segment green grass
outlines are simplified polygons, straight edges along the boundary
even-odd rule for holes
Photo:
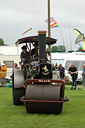
[[[14,106],[12,103],[12,88],[0,87],[0,128],[84,128],[85,126],[85,91],[81,90],[83,89],[81,88],[77,90],[70,90],[70,87],[66,87],[65,90],[65,97],[66,95],[69,99],[69,102],[63,104],[63,108],[62,113],[58,115],[52,114],[46,115],[48,114],[27,114],[26,112],[25,105],[23,106]]]

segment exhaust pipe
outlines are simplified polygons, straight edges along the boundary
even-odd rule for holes
[[[46,60],[46,31],[38,31],[39,39],[39,58],[40,62],[42,62]]]

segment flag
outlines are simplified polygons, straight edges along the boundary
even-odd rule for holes
[[[72,29],[77,32],[77,35],[81,35],[82,33],[77,29]]]
[[[76,39],[75,42],[75,44],[76,44],[80,42],[84,41],[84,34],[79,35]]]
[[[58,25],[56,21],[55,21],[53,17],[51,17],[50,20],[50,28],[54,28],[59,26]],[[47,23],[48,23],[48,20],[44,21]]]
[[[53,17],[49,19],[51,20],[50,21],[51,25],[50,26],[51,28],[58,27],[58,25],[56,21],[55,21]]]
[[[52,28],[57,27],[58,27],[58,26],[57,22],[55,22],[49,26]]]
[[[76,44],[80,42],[84,41],[84,34],[82,33],[77,29],[72,29],[77,32],[78,37],[76,38],[75,43]]]
[[[23,33],[21,34],[23,35],[27,32],[33,29],[31,28],[30,28]]]
[[[82,47],[79,43],[79,45],[85,52],[85,38],[83,33],[81,33],[78,29],[74,29],[72,30],[76,31],[78,36],[75,41],[75,44],[78,44],[79,42],[83,42],[83,46]]]

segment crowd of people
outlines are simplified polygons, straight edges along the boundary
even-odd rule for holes
[[[73,64],[72,63],[69,67],[68,72],[69,75],[70,73],[72,80],[72,85],[71,90],[75,89],[76,91],[78,89],[77,84],[76,80],[77,82],[78,72],[77,67]],[[65,80],[65,68],[61,65],[63,64],[59,64],[59,67],[56,63],[55,67],[52,63],[52,70],[54,70],[59,71],[60,77],[60,79]],[[82,75],[82,84],[84,85],[84,89],[82,90],[85,90],[85,65],[84,63],[83,67],[81,75]]]

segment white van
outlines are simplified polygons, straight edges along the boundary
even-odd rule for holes
[[[63,52],[65,53],[61,52],[63,53],[55,52],[57,53],[51,53],[51,57],[52,59],[51,60],[55,67],[56,63],[58,64],[56,65],[62,64],[63,65],[66,57],[67,55],[67,53]]]

